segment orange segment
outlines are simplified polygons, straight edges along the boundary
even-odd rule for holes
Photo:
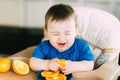
[[[66,64],[66,60],[64,59],[60,59],[59,65],[60,63],[61,66],[65,66]]]
[[[30,73],[29,72],[29,68],[28,64],[25,63],[25,62],[18,60],[14,60],[16,61],[13,61],[12,67],[14,72],[17,74],[22,75]]]
[[[44,77],[53,77],[58,75],[59,73],[59,71],[53,72],[55,71],[44,70],[46,71],[44,71],[40,74]]]
[[[10,59],[6,58],[0,58],[0,72],[5,72],[9,71],[9,70],[11,66],[11,64]]]

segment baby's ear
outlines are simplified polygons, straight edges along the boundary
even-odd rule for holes
[[[44,28],[44,35],[43,40],[48,40],[47,30]]]
[[[79,31],[80,30],[80,26],[76,26],[77,31]]]
[[[76,27],[77,34],[79,32],[80,28],[81,27],[77,26]]]
[[[79,33],[78,33],[80,29],[80,27],[78,26],[76,26],[76,35],[77,37]]]

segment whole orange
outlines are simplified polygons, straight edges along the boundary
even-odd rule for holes
[[[10,69],[11,65],[10,59],[6,58],[0,58],[0,72],[6,72]]]

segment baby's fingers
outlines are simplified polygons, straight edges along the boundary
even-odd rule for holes
[[[62,69],[62,73],[64,73],[64,75],[70,74],[69,73],[69,69],[68,71],[65,67],[63,68]]]

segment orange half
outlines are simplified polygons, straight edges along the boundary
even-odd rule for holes
[[[29,68],[28,64],[25,63],[25,62],[18,60],[14,60],[16,61],[13,61],[12,67],[14,72],[17,74],[22,75],[28,74],[29,72]]]

